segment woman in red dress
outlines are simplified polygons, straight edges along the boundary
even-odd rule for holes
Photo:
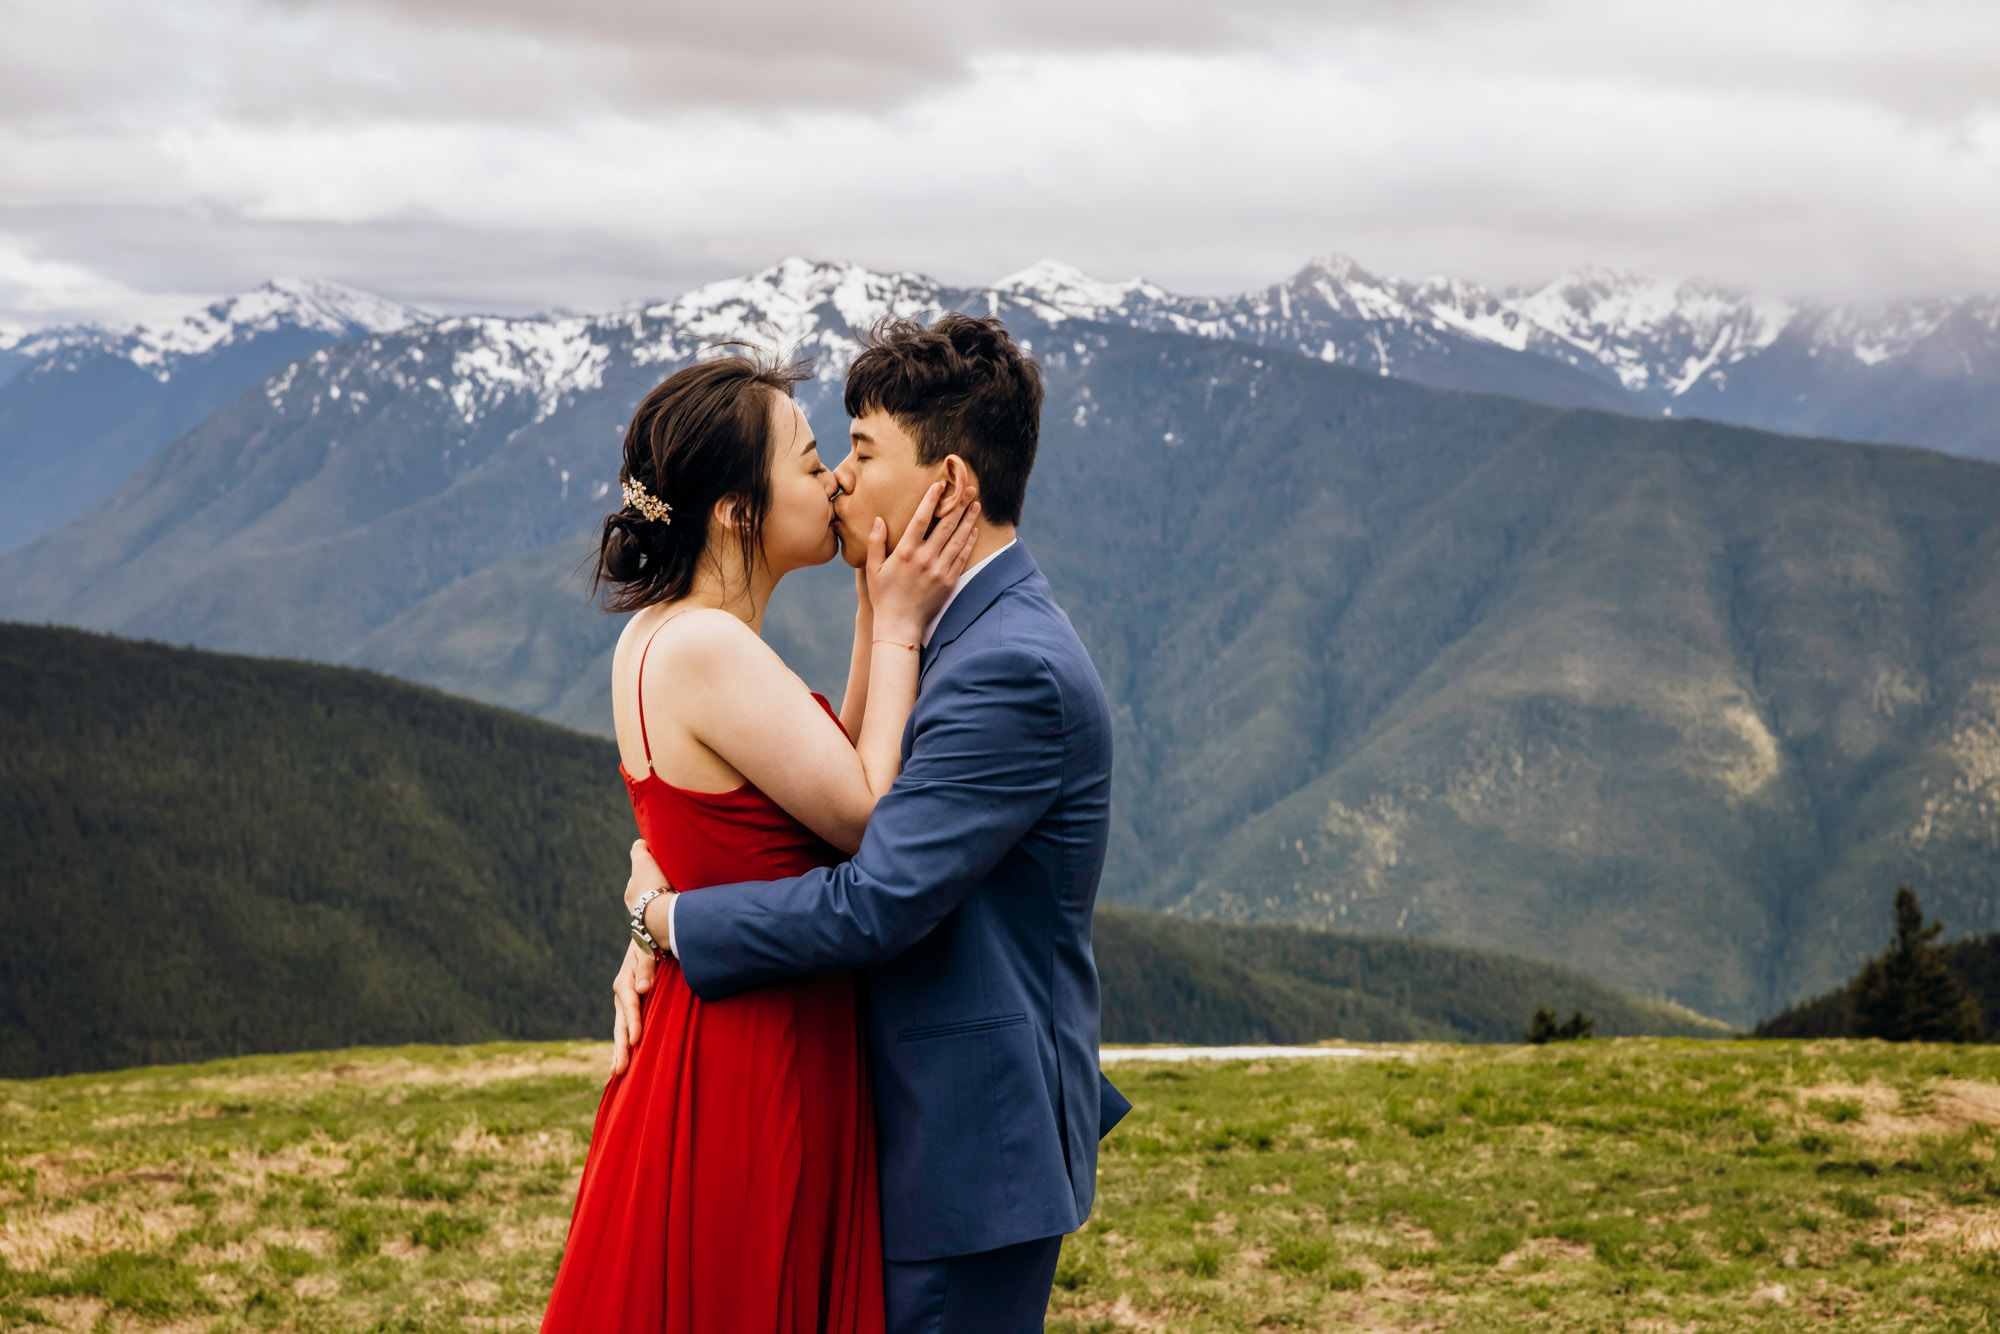
[[[844,706],[838,718],[758,637],[772,590],[787,571],[828,561],[841,548],[832,503],[837,488],[790,389],[806,372],[731,356],[700,362],[671,376],[638,406],[624,444],[625,507],[605,520],[596,576],[609,610],[633,612],[613,658],[614,714],[626,784],[642,839],[677,888],[687,890],[792,875],[850,854],[899,767],[901,733],[916,696],[919,638],[964,569],[978,503],[961,495],[940,508],[935,487],[891,555],[879,519],[857,582],[856,636]],[[711,1003],[693,997],[672,957],[655,953],[658,968],[636,1024],[618,1015],[612,1076],[601,1100],[563,1256],[541,1329],[599,1334],[879,1334],[884,1321],[874,1131],[855,979],[847,974],[817,976]]]

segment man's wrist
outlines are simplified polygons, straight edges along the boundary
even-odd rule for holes
[[[674,933],[674,905],[678,897],[677,892],[667,889],[645,906],[644,923],[648,932],[671,954],[678,956]]]

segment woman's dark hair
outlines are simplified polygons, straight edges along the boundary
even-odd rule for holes
[[[978,476],[981,506],[992,523],[1018,524],[1037,448],[1043,390],[1039,367],[1017,345],[997,318],[946,314],[927,327],[909,319],[884,323],[871,330],[845,384],[845,408],[852,418],[879,408],[893,418],[916,442],[918,464],[929,466],[957,452]]]
[[[794,384],[811,377],[810,362],[779,364],[751,355],[730,354],[701,361],[675,372],[648,394],[636,409],[625,436],[620,482],[635,483],[672,510],[666,519],[649,518],[630,504],[604,518],[592,584],[592,596],[609,584],[603,607],[609,612],[627,612],[685,597],[691,590],[708,541],[714,507],[724,497],[736,499],[737,531],[747,571],[755,565],[770,499],[770,450],[772,394],[791,396]]]

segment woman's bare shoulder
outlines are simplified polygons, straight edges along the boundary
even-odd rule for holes
[[[674,664],[675,670],[706,673],[781,662],[776,654],[740,617],[721,609],[699,608],[675,614],[659,627],[652,651],[655,658]]]

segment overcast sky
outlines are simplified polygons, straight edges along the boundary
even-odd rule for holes
[[[2000,290],[2000,10],[1995,0],[1545,0],[1060,0],[1027,3],[581,0],[0,0],[0,324],[161,315],[282,273],[334,278],[439,310],[599,309],[654,297],[799,253],[982,283],[1049,256],[1111,279],[1143,274],[1181,291],[1259,287],[1330,251],[1401,277],[1441,272],[1497,284],[1535,281],[1588,262],[1703,276],[1790,296],[1861,299]]]

